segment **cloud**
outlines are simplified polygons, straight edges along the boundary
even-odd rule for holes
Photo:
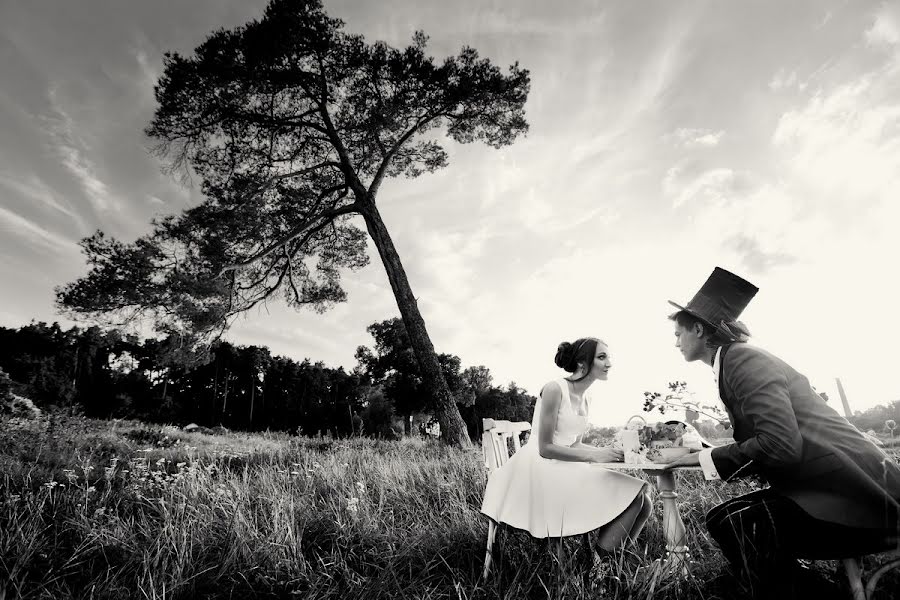
[[[672,199],[672,208],[678,208],[687,204],[700,204],[705,205],[711,203],[724,202],[745,191],[748,185],[744,177],[729,168],[718,168],[706,170],[692,179],[684,180],[685,173],[682,167],[677,166],[669,169],[666,174],[663,184],[664,193]]]
[[[876,16],[872,25],[869,29],[865,31],[864,38],[868,46],[894,46],[900,43],[900,29],[896,16],[885,3]]]
[[[0,184],[28,199],[32,200],[61,213],[74,220],[78,225],[82,232],[86,231],[86,226],[83,220],[72,208],[69,204],[59,200],[54,190],[35,175],[31,174],[23,180],[10,174],[0,174]]]
[[[807,84],[804,82],[799,82],[797,72],[794,70],[787,72],[784,68],[780,68],[770,81],[768,85],[769,88],[774,91],[779,91],[796,87],[801,90],[805,89]]]
[[[421,237],[414,242],[417,247],[412,254],[418,264],[417,269],[421,271],[427,282],[424,294],[436,295],[453,305],[455,300],[464,301],[472,295],[476,268],[484,255],[486,241],[490,236],[486,227],[470,232],[422,232]]]
[[[784,252],[776,251],[771,252],[764,250],[759,240],[745,233],[741,233],[725,242],[725,246],[731,249],[740,256],[740,260],[750,271],[758,273],[764,272],[774,267],[788,265],[796,262],[797,258]]]
[[[900,105],[895,82],[900,74],[900,60],[892,58],[880,68],[851,80],[817,92],[802,106],[786,112],[780,118],[771,139],[774,147],[783,157],[784,177],[794,182],[821,207],[825,203],[835,209],[842,208],[847,215],[858,214],[860,207],[891,201],[900,179]]]
[[[78,252],[78,245],[57,234],[51,232],[16,213],[0,206],[0,225],[6,231],[21,238],[34,245],[56,253],[67,253]]]
[[[54,87],[47,93],[54,116],[47,119],[47,130],[54,138],[56,145],[56,149],[63,165],[78,182],[95,211],[100,214],[118,211],[119,207],[110,196],[107,185],[97,176],[95,166],[88,156],[89,146],[83,137],[78,134],[72,118],[62,107]]]
[[[769,183],[760,175],[726,168],[702,169],[698,163],[686,161],[668,170],[662,184],[664,195],[672,199],[672,208],[686,214],[690,220],[693,240],[696,247],[717,248],[720,259],[726,258],[756,273],[791,264],[821,235],[821,221],[807,217],[798,210],[798,202],[780,182]]]
[[[138,82],[142,91],[147,92],[148,101],[153,101],[153,90],[159,79],[162,74],[158,64],[152,64],[147,52],[141,48],[137,48],[133,50],[135,59],[138,64],[139,74]]]
[[[548,14],[540,15],[523,13],[511,14],[509,10],[485,9],[476,10],[471,13],[473,19],[477,19],[476,24],[467,23],[467,34],[476,31],[481,35],[493,34],[523,36],[569,37],[573,36],[594,35],[604,27],[605,19],[604,11],[595,11],[590,15],[576,20],[570,19],[565,10],[559,11],[556,7]]]
[[[723,137],[725,132],[721,130],[715,132],[707,129],[687,128],[680,128],[668,137],[673,139],[683,147],[688,148],[709,148],[717,146]]]

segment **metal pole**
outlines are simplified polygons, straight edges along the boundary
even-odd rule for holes
[[[849,405],[844,389],[839,378],[835,378],[838,390],[842,403],[844,409],[845,415],[848,419],[852,416],[852,412]]]

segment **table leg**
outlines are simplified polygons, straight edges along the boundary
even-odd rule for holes
[[[674,555],[681,558],[686,558],[687,548],[684,544],[685,538],[685,527],[679,512],[676,501],[677,495],[675,488],[674,471],[663,471],[656,474],[657,478],[657,484],[663,506],[663,527],[667,542],[667,550]]]

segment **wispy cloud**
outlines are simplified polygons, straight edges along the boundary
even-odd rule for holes
[[[78,246],[73,242],[40,226],[20,215],[0,206],[0,225],[7,232],[35,246],[57,253],[69,253],[78,251]]]
[[[768,87],[773,91],[779,91],[787,89],[797,88],[801,90],[801,91],[805,89],[807,84],[798,80],[798,76],[796,70],[787,71],[787,70],[781,67],[775,74],[769,82]]]
[[[53,189],[36,176],[32,174],[23,179],[18,178],[10,174],[0,174],[0,184],[24,197],[65,215],[73,220],[77,225],[82,233],[86,233],[87,229],[84,221],[81,217],[67,201],[61,200]]]
[[[894,83],[900,74],[900,60],[893,58],[878,70],[866,73],[853,80],[819,91],[803,105],[782,115],[772,137],[773,147],[783,154],[788,176],[816,194],[816,204],[827,202],[833,207],[858,207],[861,202],[879,202],[894,201],[894,191],[900,183],[900,103],[897,98]]]
[[[723,130],[715,131],[706,129],[692,128],[680,128],[668,136],[684,148],[711,148],[717,146],[725,134]]]
[[[747,233],[741,233],[725,242],[725,246],[739,255],[741,262],[753,273],[763,273],[774,267],[783,266],[797,261],[796,257],[781,251],[766,251],[758,239]]]
[[[864,37],[867,44],[871,46],[893,46],[900,43],[900,25],[898,25],[898,15],[885,3],[876,15],[872,26],[865,32]]]
[[[663,190],[666,195],[672,198],[672,208],[678,208],[687,204],[694,204],[699,203],[704,206],[710,203],[726,201],[733,197],[746,191],[749,184],[746,177],[729,168],[717,168],[706,170],[692,177],[686,171],[686,167],[676,166],[668,170],[663,182]]]
[[[47,94],[54,115],[46,120],[48,133],[53,136],[59,156],[63,165],[77,181],[96,212],[102,214],[120,210],[119,206],[110,195],[107,185],[98,177],[94,163],[88,156],[90,149],[84,138],[77,131],[73,120],[61,105],[55,89],[51,88]]]

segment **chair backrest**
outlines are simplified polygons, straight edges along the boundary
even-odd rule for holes
[[[520,434],[531,430],[531,425],[527,422],[514,422],[503,420],[488,419],[482,419],[482,448],[485,467],[490,472],[506,463],[510,457],[509,444],[510,437],[513,442],[513,452],[519,451],[521,447]]]

